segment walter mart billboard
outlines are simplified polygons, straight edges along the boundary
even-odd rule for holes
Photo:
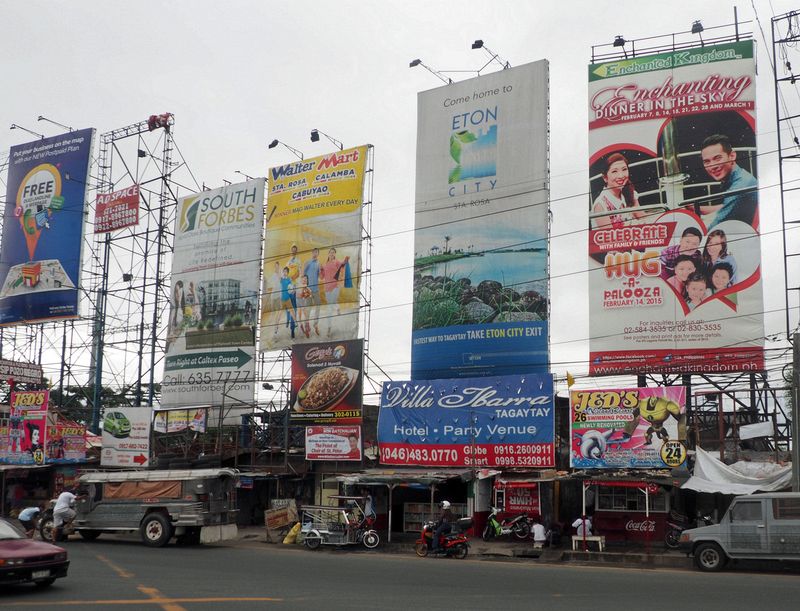
[[[412,379],[437,379],[548,371],[548,197],[548,63],[544,60],[419,93],[418,100],[412,362]]]
[[[6,201],[0,250],[0,325],[36,322],[77,317],[85,200],[89,181],[90,158],[95,129],[84,129],[11,147],[9,156]]]
[[[285,349],[296,343],[355,339],[358,334],[359,288],[362,226],[361,215],[365,172],[370,145],[365,145],[277,167],[270,168],[263,283],[263,300],[261,318],[261,350]]]
[[[686,388],[682,386],[573,391],[570,394],[571,420],[571,464],[572,468],[597,469],[620,468],[669,468],[681,466],[686,458]]]
[[[522,376],[509,376],[383,383],[378,425],[378,435],[380,463],[390,465],[512,467],[550,468],[555,466],[553,381],[551,374],[530,374]]]
[[[161,407],[171,407],[252,403],[254,395],[255,330],[257,323],[259,273],[261,256],[264,185],[264,178],[231,185],[183,198],[178,203],[170,296],[170,309]]]
[[[589,129],[590,171],[589,232],[590,373],[594,375],[655,372],[717,372],[763,370],[763,308],[759,235],[754,62],[752,40],[646,56],[589,66]]]

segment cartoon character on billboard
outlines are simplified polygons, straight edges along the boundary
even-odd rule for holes
[[[37,450],[41,450],[42,446],[41,423],[28,420],[25,421],[26,439],[26,443],[23,449],[33,456]]]
[[[640,400],[638,405],[632,412],[633,418],[626,426],[624,430],[623,439],[628,441],[643,419],[650,425],[645,434],[645,445],[651,445],[653,434],[664,441],[669,441],[669,433],[663,426],[671,416],[678,421],[679,431],[679,438],[685,438],[686,419],[679,404],[664,397],[652,396]]]

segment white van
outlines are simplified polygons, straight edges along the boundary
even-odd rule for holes
[[[720,571],[730,559],[800,560],[800,493],[783,492],[756,494],[736,497],[719,524],[687,530],[682,533],[680,539],[680,548],[693,556],[696,567],[705,571]]]

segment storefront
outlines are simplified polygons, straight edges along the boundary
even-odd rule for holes
[[[670,508],[669,495],[665,487],[653,481],[617,479],[586,479],[583,483],[585,509],[584,513],[592,518],[592,532],[605,536],[608,541],[663,541],[665,527]]]

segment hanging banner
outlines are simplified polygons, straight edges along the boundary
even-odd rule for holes
[[[60,422],[54,425],[47,425],[45,462],[55,464],[81,462],[86,460],[86,426],[75,423],[66,423]]]
[[[113,231],[127,227],[139,225],[139,217],[140,192],[139,185],[135,184],[126,188],[106,194],[98,194],[96,199],[95,212],[94,233],[101,233]]]
[[[151,416],[153,410],[149,407],[113,407],[106,410],[103,420],[101,466],[144,468],[149,465]]]
[[[263,276],[264,280],[261,319],[261,350],[285,349],[296,343],[355,339],[358,335],[359,285],[361,264],[362,210],[365,169],[370,145],[365,145],[269,169],[270,182]]]
[[[264,179],[256,179],[182,198],[178,204],[171,284],[171,296],[161,406],[168,407],[232,404],[252,404],[254,397],[255,332],[258,301],[258,282],[261,257]]]
[[[160,433],[170,433],[186,431],[187,429],[196,432],[206,432],[207,414],[208,410],[203,408],[198,409],[180,410],[159,410],[154,412],[153,427],[154,431]]]
[[[321,424],[360,424],[362,417],[363,383],[363,364],[364,344],[363,340],[345,341],[295,346],[292,352],[291,419],[292,423]]]
[[[686,388],[681,386],[575,391],[570,392],[571,422],[571,464],[573,468],[595,469],[622,468],[672,468],[682,465],[687,457],[686,438]]]
[[[306,460],[355,461],[361,461],[362,457],[361,426],[312,426],[306,427],[305,440]]]
[[[6,199],[0,255],[0,325],[37,322],[77,317],[83,235],[84,208],[89,179],[89,167],[95,129],[84,129],[11,147],[9,158]]]
[[[764,333],[758,203],[755,95],[755,68],[752,40],[606,62],[589,66],[590,209],[589,218],[590,375],[755,371],[764,369],[763,342]]]
[[[14,464],[45,464],[45,449],[47,441],[47,412],[49,400],[49,390],[37,390],[35,391],[12,391],[10,397],[10,414],[7,432],[7,448],[3,462]]]
[[[548,63],[543,60],[420,93],[418,99],[412,358],[411,379],[438,379],[548,371],[549,356],[548,202],[549,198]]]
[[[394,465],[510,467],[527,467],[546,468],[555,466],[554,435],[553,383],[551,374],[530,374],[523,376],[486,377],[482,378],[399,382],[384,382],[378,424],[380,463]]]

